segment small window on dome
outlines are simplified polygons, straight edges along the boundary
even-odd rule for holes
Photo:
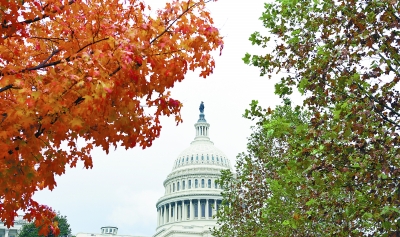
[[[181,190],[180,189],[180,182],[177,182],[177,191]]]
[[[184,158],[182,158],[182,163],[184,163]]]
[[[208,179],[208,188],[211,188],[211,179]]]
[[[212,161],[214,161],[214,156],[212,154]]]
[[[196,155],[196,160],[198,160],[198,155]]]
[[[204,156],[202,154],[201,159],[204,160]]]
[[[189,158],[189,157],[187,155],[186,160],[187,163]]]
[[[219,163],[219,159],[217,155],[217,158],[216,158]]]
[[[182,190],[185,190],[185,181],[182,181]]]
[[[195,179],[195,188],[198,188],[198,181],[199,180]]]
[[[209,155],[207,155],[207,160],[209,160]]]
[[[193,162],[193,154],[191,157],[191,161]]]
[[[219,188],[218,187],[218,184],[216,180],[214,181],[215,189]]]
[[[191,189],[191,180],[189,180],[188,183],[188,189]]]
[[[201,181],[201,188],[204,188],[205,186],[205,182],[203,178]]]
[[[173,192],[175,192],[175,182],[173,185]]]

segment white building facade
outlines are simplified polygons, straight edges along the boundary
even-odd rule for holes
[[[25,220],[24,220],[22,215],[18,216],[17,216],[14,221],[14,225],[12,227],[8,228],[6,227],[4,223],[0,221],[0,237],[17,237],[21,230],[23,225],[29,223]]]
[[[212,236],[210,231],[216,224],[216,220],[213,216],[221,204],[221,190],[216,181],[220,177],[222,169],[231,169],[229,160],[224,153],[214,146],[214,143],[209,139],[210,124],[206,121],[204,113],[204,106],[202,102],[200,109],[200,115],[195,127],[196,136],[187,149],[182,152],[174,162],[172,171],[164,181],[165,195],[159,199],[156,204],[157,212],[157,225],[156,234],[152,237],[208,237]]]

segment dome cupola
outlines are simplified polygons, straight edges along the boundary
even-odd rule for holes
[[[191,142],[189,147],[182,152],[176,159],[174,163],[173,170],[182,168],[186,168],[189,166],[202,166],[206,165],[213,166],[218,166],[224,169],[230,169],[230,163],[226,156],[222,151],[215,147],[213,142],[209,139],[210,124],[206,122],[204,111],[204,104],[202,101],[199,108],[200,111],[199,118],[195,125],[195,130],[196,134],[194,140]]]

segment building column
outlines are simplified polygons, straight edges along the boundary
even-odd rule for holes
[[[178,221],[179,223],[181,215],[180,212],[180,207],[178,201],[176,202],[177,208],[177,217],[176,221]]]
[[[5,237],[8,237],[9,233],[9,229],[5,229]]]
[[[179,221],[178,220],[178,213],[177,209],[178,211],[177,202],[176,200],[175,205],[174,210],[175,208],[173,220],[175,222]]]
[[[160,206],[159,210],[160,208],[160,214],[159,212],[160,216],[159,214],[160,221],[160,224],[158,225],[162,225],[162,209]]]
[[[160,206],[159,211],[159,225],[163,224],[162,223],[162,210]]]
[[[188,217],[187,213],[189,209],[190,205],[190,199],[187,206],[185,202],[185,214],[183,214],[185,218],[186,221],[189,220],[190,216]]]
[[[214,216],[216,214],[217,208],[217,199],[214,199],[214,209],[213,207],[214,211]]]
[[[185,221],[187,216],[187,214],[185,212],[185,201],[182,201],[182,216],[181,217],[182,221]]]
[[[167,223],[169,223],[171,219],[170,216],[171,218],[171,205],[172,204],[168,203],[168,212]]]
[[[191,199],[189,204],[190,216],[190,220],[193,220],[194,219],[193,206],[193,200]]]
[[[167,217],[166,208],[166,204],[164,204],[163,207],[164,210],[163,215],[164,219],[163,217],[163,224],[166,224],[167,222]]]
[[[209,199],[206,199],[205,215],[205,219],[209,219]]]
[[[183,201],[181,201],[181,206],[179,209],[179,215],[180,219],[178,220],[183,221],[182,216],[182,210],[183,206],[182,205],[183,205]]]
[[[198,213],[198,219],[201,219],[201,210],[200,203],[201,205],[200,200],[201,199],[198,199],[197,211]]]
[[[160,222],[159,213],[159,208],[157,208],[157,228],[159,225],[159,220]]]

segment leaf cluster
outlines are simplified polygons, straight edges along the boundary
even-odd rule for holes
[[[142,0],[60,0],[32,0],[16,1],[0,0],[0,210],[0,219],[11,226],[18,210],[23,210],[28,221],[35,219],[42,228],[44,236],[55,214],[50,208],[33,200],[32,196],[38,190],[46,188],[52,190],[56,185],[55,176],[64,174],[67,166],[74,167],[81,160],[86,168],[93,168],[91,151],[96,145],[108,153],[111,146],[121,145],[127,149],[137,146],[144,148],[151,146],[154,139],[159,136],[161,128],[160,116],[174,116],[177,123],[181,122],[180,111],[182,104],[171,97],[169,90],[178,82],[182,81],[189,70],[198,70],[200,76],[205,77],[212,73],[216,63],[210,53],[218,48],[222,49],[223,41],[205,5],[207,0],[186,1],[176,0],[166,4],[164,8],[151,13],[151,8]],[[78,146],[78,139],[86,141]]]

